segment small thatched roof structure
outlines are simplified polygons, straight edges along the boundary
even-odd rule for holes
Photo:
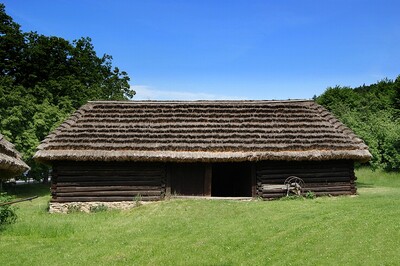
[[[13,147],[15,146],[5,139],[3,135],[0,134],[0,179],[4,179],[13,177],[18,175],[30,169],[26,163],[22,161],[21,156],[18,151]]]
[[[321,160],[344,159],[367,161],[371,158],[368,148],[353,132],[339,121],[328,111],[313,101],[297,101],[131,101],[127,102],[107,101],[89,102],[78,110],[74,114],[43,141],[34,157],[39,161],[46,162],[57,160],[92,161],[130,161],[215,162],[273,160]]]

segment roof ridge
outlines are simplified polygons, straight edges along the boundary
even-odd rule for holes
[[[104,100],[88,101],[88,103],[97,104],[117,104],[115,103],[124,104],[130,104],[141,103],[150,104],[155,103],[153,104],[168,103],[170,104],[175,103],[184,103],[182,104],[189,103],[199,103],[199,104],[203,103],[207,104],[208,103],[219,103],[217,104],[226,103],[246,103],[250,104],[255,103],[277,103],[300,102],[313,102],[313,100],[309,99],[289,99],[287,100],[129,100],[119,101],[111,100],[113,101]]]

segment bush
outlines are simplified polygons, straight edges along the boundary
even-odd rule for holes
[[[369,164],[375,169],[379,168],[389,171],[400,171],[400,76],[394,81],[385,79],[377,83],[352,89],[347,87],[340,87],[328,88],[323,94],[316,98],[317,103],[322,105],[329,110],[340,120],[355,132],[358,136],[362,138],[368,146],[373,157]]]
[[[0,227],[2,227],[4,225],[11,224],[15,222],[17,218],[16,212],[15,211],[15,207],[13,207],[10,205],[3,205],[5,206],[0,206]],[[0,193],[0,203],[3,203],[11,201],[14,198],[10,196],[9,196],[5,193]]]
[[[315,199],[316,197],[315,193],[311,191],[307,191],[306,195],[305,196],[306,199]]]

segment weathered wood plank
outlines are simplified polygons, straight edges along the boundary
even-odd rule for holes
[[[344,176],[317,178],[306,178],[299,176],[305,183],[320,183],[331,182],[329,183],[337,182],[341,182],[350,181],[350,179],[348,176]],[[283,184],[283,183],[288,176],[284,176],[286,177],[272,179],[262,178],[258,178],[257,181],[262,183],[277,184]]]
[[[257,162],[257,168],[260,169],[264,168],[267,169],[288,168],[286,169],[293,168],[299,168],[297,169],[306,168],[311,168],[316,167],[321,168],[342,167],[348,167],[352,165],[354,163],[350,160],[330,160],[326,161],[297,161],[299,162],[293,161],[263,161]]]
[[[104,197],[60,197],[54,198],[50,201],[53,202],[87,202],[96,201],[104,202],[125,201],[134,201],[134,199],[130,196],[106,196]],[[148,196],[146,197],[144,196],[140,198],[140,200],[145,201],[153,201],[160,200],[161,196]]]
[[[326,187],[333,186],[351,186],[351,182],[325,182],[321,183],[306,183],[305,186],[308,187],[317,187],[328,186]]]
[[[267,180],[270,179],[280,179],[291,176],[296,176],[302,178],[327,178],[342,177],[346,177],[347,179],[351,179],[350,178],[349,172],[335,172],[315,173],[298,173],[294,171],[295,172],[287,172],[280,174],[258,174],[258,178]]]
[[[355,194],[350,191],[317,191],[313,193],[317,196],[327,196],[331,195],[332,196],[349,195],[353,195]],[[285,197],[286,195],[286,193],[272,193],[268,192],[270,193],[262,193],[262,198],[266,199],[277,198]],[[301,195],[305,196],[305,192]]]
[[[305,187],[304,186],[303,191],[313,191],[311,192],[325,191],[329,192],[330,191],[350,191],[351,189],[351,187],[349,186],[332,186],[330,187],[322,186],[320,187]]]
[[[165,196],[170,197],[171,195],[171,174],[170,165],[168,164],[166,164],[166,172],[165,181],[163,185],[165,185]]]
[[[212,164],[208,163],[205,167],[204,178],[204,193],[202,193],[206,196],[211,196],[212,192]]]
[[[59,176],[57,182],[67,182],[72,181],[70,182],[77,181],[99,181],[120,180],[128,180],[126,181],[133,180],[137,181],[156,180],[161,180],[163,176],[138,176],[140,175],[134,176],[135,175],[129,176],[110,175],[108,176]]]
[[[252,162],[250,167],[251,175],[251,190],[252,196],[253,198],[258,196],[257,187],[257,174],[256,163]]]
[[[334,181],[330,182],[309,182],[305,184],[310,187],[321,186],[334,186],[339,185],[337,186],[344,185],[349,185],[349,184],[354,187],[355,187],[355,182],[354,180],[347,181],[343,181],[335,182]],[[268,184],[279,185],[283,185],[283,184],[282,180],[274,180],[274,182],[270,182],[264,183],[259,181],[258,183],[257,181],[257,187],[259,187],[263,185],[263,184],[267,185]],[[268,181],[270,181],[269,179]],[[329,181],[331,181],[330,179]]]
[[[83,182],[61,182],[57,183],[57,187],[62,187],[67,186],[71,187],[72,186],[110,186],[117,185],[136,186],[134,185],[153,186],[151,185],[157,186],[161,185],[161,181],[115,181],[95,182],[97,181],[91,182],[87,182],[81,181]]]
[[[53,168],[56,174],[52,181],[51,190],[53,197],[52,201],[59,202],[88,201],[132,201],[139,193],[142,200],[159,200],[165,195],[166,167],[166,163],[116,162],[69,162],[65,161],[57,164]]]
[[[106,176],[110,175],[127,176],[163,176],[165,175],[164,171],[142,171],[128,170],[124,171],[116,169],[109,171],[101,170],[97,169],[99,170],[75,170],[65,171],[61,173],[59,173],[59,176]]]
[[[346,167],[342,168],[325,168],[327,169],[320,168],[300,169],[289,169],[285,168],[279,169],[264,169],[262,170],[258,169],[257,173],[260,175],[267,175],[286,174],[291,174],[295,172],[299,174],[306,174],[310,173],[315,174],[334,173],[343,172],[347,174],[348,175],[350,170]]]
[[[151,163],[129,162],[61,162],[56,165],[56,169],[62,172],[71,170],[75,170],[79,169],[92,171],[101,170],[114,171],[117,169],[122,170],[135,171],[139,170],[140,171],[148,171],[163,170],[166,164],[162,163]]]
[[[272,187],[282,185],[286,178],[290,176],[296,176],[302,178],[305,183],[305,187],[303,188],[304,194],[308,191],[312,191],[317,195],[348,195],[356,193],[354,178],[355,180],[353,162],[349,160],[341,160],[337,161],[331,160],[332,161],[308,162],[289,162],[279,161],[271,163],[272,162],[265,162],[257,163],[257,191],[260,196],[267,199],[281,197],[287,194],[283,191]]]
[[[83,192],[88,191],[86,192],[95,191],[123,191],[136,190],[140,191],[145,190],[161,190],[164,188],[161,186],[96,186],[92,187],[62,187],[54,188],[55,191],[60,192]]]
[[[331,191],[329,192],[315,192],[315,195],[320,196],[327,196],[331,195],[332,196],[349,195],[353,195],[354,194],[350,191]]]
[[[159,196],[162,194],[160,190],[158,191],[94,191],[86,192],[88,191],[82,192],[58,192],[56,193],[56,197],[74,197],[89,196],[87,197],[94,196],[129,196],[134,197],[139,195],[143,197],[150,196]]]
[[[315,192],[333,192],[338,191],[336,192],[343,191],[352,191],[352,189],[348,186],[340,186],[336,187],[319,187],[309,188],[305,187],[303,190],[303,193],[307,193],[308,191]],[[259,190],[262,194],[279,193],[286,193],[286,189],[275,187],[277,188],[264,188]]]
[[[262,196],[262,198],[280,198],[286,196],[286,193],[263,193]]]

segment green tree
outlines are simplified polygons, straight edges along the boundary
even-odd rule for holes
[[[7,75],[14,76],[16,71],[18,68],[18,64],[21,60],[21,55],[25,44],[24,40],[24,36],[20,29],[20,25],[14,22],[12,18],[5,13],[5,6],[0,3],[0,75]]]
[[[331,111],[344,123],[348,126],[365,141],[369,148],[373,158],[370,164],[374,167],[393,171],[400,170],[400,129],[399,108],[400,76],[394,81],[386,79],[368,86],[363,85],[357,88],[339,87],[329,88],[315,100],[320,104],[324,106]]]
[[[39,179],[47,176],[47,168],[36,164],[31,158],[37,146],[44,137],[64,120],[71,113],[89,100],[124,100],[132,98],[136,92],[130,89],[129,78],[127,73],[112,65],[112,57],[106,54],[100,57],[96,53],[90,38],[81,38],[72,42],[59,37],[42,35],[35,32],[22,32],[19,25],[5,12],[5,6],[0,3],[0,132],[10,141],[14,143],[16,147],[23,155],[24,160],[31,166],[30,176]]]

